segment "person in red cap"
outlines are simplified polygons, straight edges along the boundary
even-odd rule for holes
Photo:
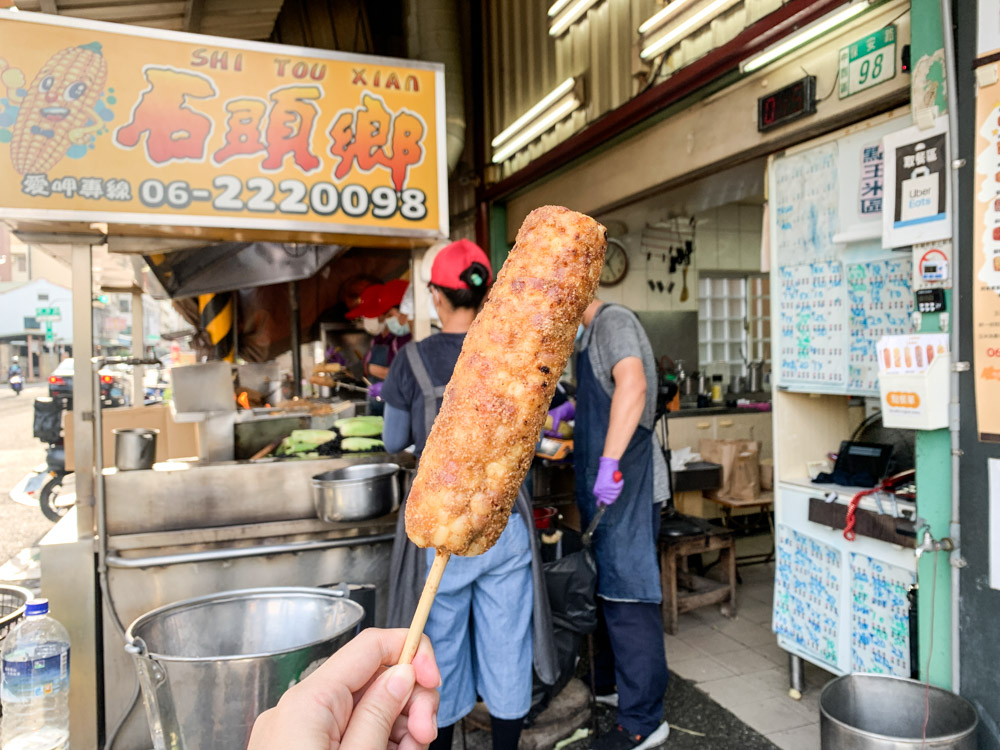
[[[409,284],[406,280],[398,279],[382,284],[375,284],[368,287],[362,292],[359,304],[345,315],[349,319],[362,318],[363,327],[373,338],[370,347],[363,360],[365,374],[374,379],[384,380],[396,355],[411,338],[408,317],[400,312],[399,308]],[[378,393],[372,394],[377,397]]]
[[[524,717],[531,708],[533,660],[550,658],[551,622],[546,603],[540,603],[534,593],[545,592],[530,501],[523,487],[507,526],[495,545],[482,556],[452,558],[441,582],[424,631],[434,646],[442,677],[437,737],[430,750],[450,749],[455,723],[471,711],[479,694],[489,709],[494,750],[516,750]],[[430,293],[441,324],[441,333],[407,345],[392,364],[381,395],[386,403],[383,437],[387,451],[397,452],[413,444],[418,461],[465,339],[494,277],[484,250],[464,239],[443,247],[432,263]],[[427,573],[429,550],[419,549],[407,539],[401,508],[390,565],[388,626],[408,626]],[[547,674],[548,663],[538,674]]]

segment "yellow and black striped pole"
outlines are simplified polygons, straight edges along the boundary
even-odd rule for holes
[[[207,332],[214,349],[214,360],[235,362],[235,324],[233,295],[228,292],[224,293],[199,295],[198,302],[200,317],[200,327]]]

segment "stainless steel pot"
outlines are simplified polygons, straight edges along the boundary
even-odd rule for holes
[[[159,431],[155,429],[137,428],[133,429],[114,429],[113,433],[115,437],[115,466],[120,471],[144,470],[152,468],[155,461],[157,436]]]
[[[399,465],[392,463],[371,463],[354,465],[312,476],[312,491],[317,514],[321,520],[328,522],[357,521],[380,517],[389,513],[398,507],[400,495]]]
[[[866,674],[851,674],[834,679],[826,685],[819,699],[822,750],[975,750],[978,714],[970,702],[951,692],[912,680],[884,675]],[[927,719],[926,740],[922,735],[926,715]]]
[[[128,626],[126,650],[133,655],[138,673],[155,750],[244,750],[256,716],[277,704],[281,695],[352,638],[364,616],[364,609],[335,590],[293,587],[274,587],[225,592],[177,602],[144,614]]]

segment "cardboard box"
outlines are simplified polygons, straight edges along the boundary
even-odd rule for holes
[[[147,428],[160,430],[157,440],[156,461],[200,455],[195,423],[177,423],[173,421],[167,404],[146,407],[112,408],[102,410],[104,468],[114,467],[114,429]],[[63,420],[66,454],[66,466],[68,471],[74,471],[74,428],[72,412],[64,412]]]

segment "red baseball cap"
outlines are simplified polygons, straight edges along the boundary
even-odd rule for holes
[[[410,283],[403,279],[397,279],[388,282],[383,285],[379,298],[379,305],[382,309],[380,315],[386,313],[391,309],[399,306]]]
[[[433,262],[431,272],[431,283],[436,286],[453,289],[468,289],[472,288],[460,276],[474,263],[481,263],[486,269],[487,277],[485,281],[486,285],[492,283],[492,272],[489,260],[484,251],[477,244],[465,239],[461,239],[444,247],[436,256]]]
[[[377,318],[385,311],[380,311],[380,298],[384,288],[383,284],[372,284],[365,288],[362,292],[360,296],[359,304],[347,313],[345,317],[351,319],[360,317],[373,318]]]

